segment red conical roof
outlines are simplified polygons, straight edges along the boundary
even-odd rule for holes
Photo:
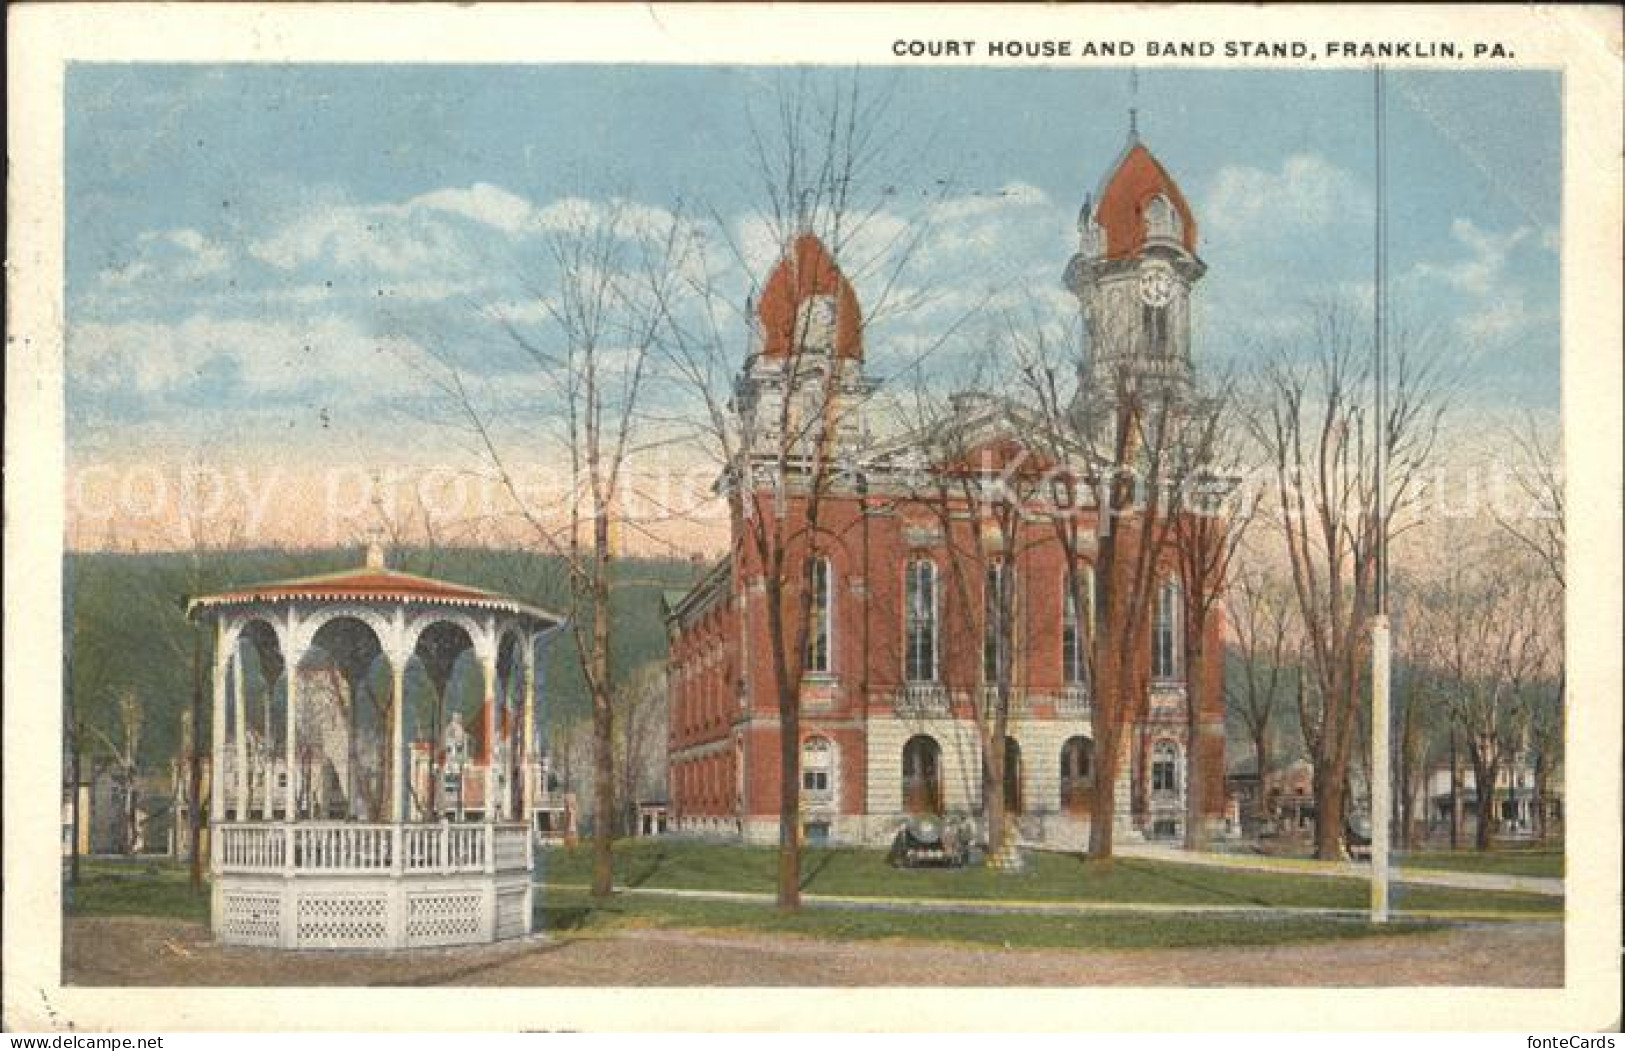
[[[1177,184],[1145,146],[1136,140],[1124,154],[1102,191],[1094,219],[1105,233],[1105,257],[1115,259],[1135,254],[1143,247],[1146,237],[1146,211],[1151,201],[1159,195],[1166,197],[1178,214],[1182,230],[1181,239],[1186,250],[1194,254],[1196,243],[1196,222]]]
[[[853,289],[820,239],[810,233],[803,233],[796,238],[789,253],[781,258],[765,285],[757,308],[763,331],[762,354],[778,357],[790,356],[797,334],[798,310],[802,303],[815,296],[833,296],[837,302],[835,352],[838,357],[857,358],[862,357],[861,312]]]

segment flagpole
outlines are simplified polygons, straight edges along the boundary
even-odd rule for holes
[[[1391,780],[1390,729],[1391,644],[1388,603],[1387,527],[1386,320],[1386,180],[1385,163],[1386,137],[1383,68],[1374,66],[1374,114],[1375,164],[1374,339],[1375,465],[1373,520],[1375,551],[1374,615],[1371,619],[1372,662],[1371,865],[1371,922],[1380,924],[1389,922]]]

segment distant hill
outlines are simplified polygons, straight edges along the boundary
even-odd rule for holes
[[[143,709],[141,760],[146,769],[162,768],[178,747],[182,714],[189,704],[196,628],[184,619],[187,598],[237,585],[345,569],[359,564],[356,550],[348,548],[304,551],[247,550],[211,552],[195,559],[190,553],[75,553],[64,556],[65,684],[87,720],[116,737],[115,702],[120,692],[135,691]],[[568,605],[563,564],[558,558],[521,551],[459,548],[399,551],[389,559],[392,568],[504,592],[525,601],[564,614]],[[661,618],[661,593],[688,587],[701,569],[690,561],[628,558],[615,563],[612,605],[617,645],[612,657],[614,669],[623,675],[647,662],[666,658],[666,634]],[[572,641],[564,634],[550,650],[545,673],[543,725],[572,721],[585,715],[589,706]]]

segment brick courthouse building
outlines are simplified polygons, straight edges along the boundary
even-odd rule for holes
[[[978,570],[970,591],[950,581],[950,544],[942,523],[976,543],[974,514],[948,515],[896,479],[907,437],[882,449],[860,450],[866,382],[860,306],[852,288],[817,238],[803,234],[770,277],[757,304],[758,327],[733,398],[746,434],[768,432],[752,421],[778,418],[780,398],[797,396],[786,370],[813,371],[854,411],[839,413],[834,443],[856,465],[822,495],[811,629],[801,701],[802,813],[807,840],[884,845],[909,813],[977,814],[981,757],[972,705],[995,681],[997,633],[990,630],[993,570]],[[730,554],[668,610],[672,829],[777,842],[781,768],[778,711],[761,573],[737,535]],[[1016,552],[1011,714],[1006,742],[1004,797],[1023,841],[1073,847],[1086,844],[1095,761],[1084,640],[1071,600],[1063,548],[1045,526]],[[1143,145],[1132,139],[1079,219],[1080,247],[1065,273],[1090,333],[1121,333],[1148,375],[1190,378],[1189,291],[1205,268],[1196,255],[1196,223],[1177,185]],[[1215,825],[1224,814],[1223,630],[1215,614],[1208,643],[1209,668],[1184,669],[1179,594],[1171,557],[1162,570],[1142,655],[1151,693],[1143,717],[1125,732],[1117,792],[1119,833],[1171,838],[1182,833],[1190,751],[1184,693],[1187,672],[1205,676],[1199,767]],[[960,398],[956,422],[984,451],[1017,449],[1021,428],[1010,408],[989,397]]]

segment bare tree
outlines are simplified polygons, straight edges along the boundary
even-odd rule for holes
[[[1302,675],[1293,658],[1297,652],[1296,613],[1289,584],[1266,570],[1262,565],[1248,565],[1235,575],[1226,596],[1226,608],[1239,666],[1237,677],[1227,682],[1227,701],[1245,726],[1254,754],[1254,765],[1260,781],[1260,807],[1264,808],[1263,786],[1272,766],[1270,743],[1282,699],[1294,676]]]
[[[629,833],[636,834],[637,807],[640,796],[665,783],[664,746],[666,734],[666,707],[667,689],[664,664],[659,661],[651,661],[641,666],[618,685],[616,697],[617,718],[620,729],[620,742],[617,751],[619,770],[619,794],[622,804],[622,827]]]
[[[1096,611],[1085,620],[1095,758],[1089,853],[1101,861],[1113,857],[1117,811],[1117,777],[1131,745],[1130,731],[1148,712],[1150,682],[1145,660],[1157,583],[1171,567],[1168,511],[1179,462],[1175,454],[1188,392],[1181,375],[1159,374],[1138,357],[1133,341],[1108,329],[1093,332],[1087,345],[1055,339],[1042,328],[1030,328],[1018,343],[1024,388],[1037,409],[1032,441],[1053,467],[1047,473],[1049,518],[1071,575],[1074,609]]]
[[[720,215],[713,224],[724,242],[722,253],[700,251],[689,257],[685,283],[665,301],[667,358],[677,382],[691,394],[690,440],[718,465],[733,546],[729,556],[736,577],[761,581],[772,695],[776,698],[780,757],[778,907],[786,912],[800,908],[800,768],[801,686],[811,634],[815,568],[831,543],[823,514],[829,494],[851,485],[865,439],[857,418],[872,393],[843,363],[850,349],[861,347],[864,333],[907,299],[897,281],[926,228],[921,224],[883,222],[895,200],[885,193],[879,168],[892,136],[884,118],[884,100],[867,99],[855,75],[847,88],[822,98],[802,85],[780,92],[771,123],[751,128],[757,206],[747,225],[778,260],[779,282],[746,299],[744,323],[773,348],[771,394],[758,402],[735,395],[734,372],[739,356],[727,272],[742,271],[753,284],[753,254]],[[862,281],[872,289],[860,314],[850,285]],[[834,317],[809,308],[814,299],[835,299]]]
[[[1516,493],[1515,507],[1495,507],[1495,518],[1500,528],[1535,557],[1560,594],[1565,588],[1566,535],[1565,530],[1565,491],[1559,441],[1532,416],[1510,436],[1510,474]],[[1540,694],[1530,715],[1530,748],[1533,754],[1536,834],[1543,841],[1549,838],[1550,777],[1562,764],[1565,718],[1566,665],[1560,657],[1555,692]]]
[[[1047,486],[1046,464],[1014,435],[1025,432],[1023,413],[1002,396],[965,392],[942,398],[922,389],[916,396],[920,417],[915,431],[906,440],[923,468],[905,489],[910,502],[930,509],[939,530],[958,617],[948,617],[947,628],[963,636],[954,642],[982,655],[980,680],[969,692],[980,757],[982,826],[990,852],[1003,849],[1010,840],[1005,793],[1006,742],[1014,712],[1018,575],[1025,556],[1043,539],[1029,523],[1030,511]],[[1005,354],[995,345],[978,368],[972,391],[1001,389],[996,364]]]
[[[628,527],[623,498],[630,463],[641,449],[642,402],[652,379],[656,339],[689,243],[679,218],[616,199],[601,205],[577,201],[544,237],[553,282],[546,287],[515,266],[540,325],[528,323],[524,312],[488,306],[486,316],[518,353],[529,380],[546,391],[557,420],[522,405],[518,439],[509,431],[499,393],[476,389],[451,347],[436,347],[421,372],[446,398],[529,533],[544,550],[562,560],[568,582],[567,612],[578,661],[592,705],[594,750],[593,895],[609,896],[613,882],[612,842],[616,823],[614,751],[615,639],[610,601],[619,530]],[[530,486],[510,442],[539,440],[558,451],[567,463],[568,485],[562,496],[540,493]]]
[[[144,713],[138,694],[130,686],[118,689],[114,708],[117,718],[116,736],[93,724],[86,724],[83,729],[102,742],[112,760],[121,796],[120,828],[121,832],[120,851],[126,854],[134,854],[139,847],[142,816],[140,801],[140,758]]]
[[[1504,544],[1465,545],[1453,538],[1441,569],[1430,586],[1423,587],[1412,627],[1419,661],[1431,670],[1436,688],[1465,747],[1473,772],[1477,809],[1476,848],[1488,850],[1495,823],[1493,807],[1500,776],[1525,752],[1535,700],[1544,684],[1552,681],[1559,640],[1553,626],[1559,622],[1557,594],[1528,557],[1520,558]]]
[[[1367,403],[1371,368],[1368,342],[1351,321],[1351,312],[1333,305],[1317,310],[1310,345],[1281,348],[1265,362],[1258,377],[1262,403],[1252,417],[1251,427],[1275,476],[1279,514],[1277,522],[1285,542],[1313,683],[1303,696],[1316,706],[1303,712],[1302,726],[1314,769],[1317,858],[1341,857],[1350,758],[1357,726],[1375,572],[1377,529],[1393,537],[1400,514],[1415,499],[1421,469],[1433,452],[1446,399],[1438,373],[1402,338],[1396,338],[1386,420],[1372,421]],[[1378,440],[1387,444],[1388,507],[1375,507],[1374,454]]]
[[[1221,611],[1232,568],[1253,519],[1256,503],[1252,488],[1241,485],[1243,469],[1249,454],[1237,425],[1233,396],[1228,384],[1220,384],[1211,395],[1188,397],[1175,419],[1170,472],[1174,497],[1169,510],[1169,540],[1181,587],[1187,735],[1185,848],[1199,851],[1207,845],[1207,771],[1217,767],[1222,785],[1225,745],[1222,717],[1214,727],[1208,720],[1216,701],[1222,714],[1222,680],[1219,695],[1209,700],[1209,640]]]

